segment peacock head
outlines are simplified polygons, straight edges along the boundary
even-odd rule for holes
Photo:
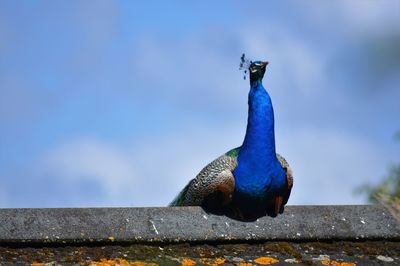
[[[249,72],[250,77],[250,81],[251,85],[254,82],[262,79],[264,75],[266,67],[269,63],[266,61],[254,61],[254,62],[246,58],[245,59],[245,54],[242,54],[241,61],[239,69],[244,70],[245,75],[244,76],[245,79],[246,77],[247,72]]]
[[[256,61],[251,63],[249,68],[250,78],[250,82],[256,81],[258,80],[262,80],[262,79],[264,76],[265,71],[268,64],[268,62],[266,61]]]

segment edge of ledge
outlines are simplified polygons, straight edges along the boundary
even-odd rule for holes
[[[87,243],[98,244],[125,243],[171,243],[194,242],[240,242],[263,241],[316,241],[347,240],[354,241],[377,240],[400,241],[400,224],[390,213],[387,209],[380,205],[322,205],[320,206],[287,206],[284,213],[275,218],[269,217],[263,217],[253,222],[243,222],[231,219],[227,217],[208,214],[199,207],[165,207],[143,208],[71,208],[29,209],[0,209],[0,245],[30,245],[34,244],[45,245],[66,245]]]

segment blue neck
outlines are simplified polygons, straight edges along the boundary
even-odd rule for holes
[[[238,167],[234,170],[235,182],[235,189],[240,193],[250,194],[255,196],[264,194],[269,189],[281,181],[283,170],[277,160],[275,150],[274,125],[274,114],[271,99],[269,95],[262,84],[260,79],[251,83],[248,102],[249,106],[248,121],[245,138],[238,155]]]
[[[255,160],[274,158],[276,157],[275,148],[274,123],[274,113],[270,96],[264,88],[260,80],[252,83],[249,94],[248,103],[249,107],[247,128],[245,138],[241,150],[248,156],[247,159],[257,159]]]

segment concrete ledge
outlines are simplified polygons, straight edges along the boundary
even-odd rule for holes
[[[398,241],[400,237],[400,225],[396,220],[384,207],[377,205],[358,205],[354,206],[290,206],[286,208],[285,213],[275,218],[264,217],[252,222],[242,222],[230,219],[224,216],[209,215],[198,207],[150,208],[111,208],[69,209],[0,209],[0,245],[15,244],[56,244],[60,245],[86,243],[109,244],[110,242],[131,244],[138,243],[223,242],[259,241],[289,241],[352,240],[377,240]]]

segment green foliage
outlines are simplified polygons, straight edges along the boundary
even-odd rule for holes
[[[370,203],[380,203],[382,198],[389,199],[387,200],[392,200],[396,198],[400,198],[400,164],[390,166],[389,172],[385,178],[378,184],[374,186],[375,185],[366,184],[361,186],[355,191],[360,194],[366,194],[367,198]]]
[[[357,188],[355,192],[359,194],[366,194],[368,202],[373,203],[395,203],[400,209],[400,163],[391,166],[388,173],[386,177],[384,177],[382,181],[378,185],[365,184]],[[394,135],[395,139],[400,141],[400,131],[397,131]]]
[[[400,131],[398,131],[396,132],[394,137],[396,138],[394,139],[400,140]]]

